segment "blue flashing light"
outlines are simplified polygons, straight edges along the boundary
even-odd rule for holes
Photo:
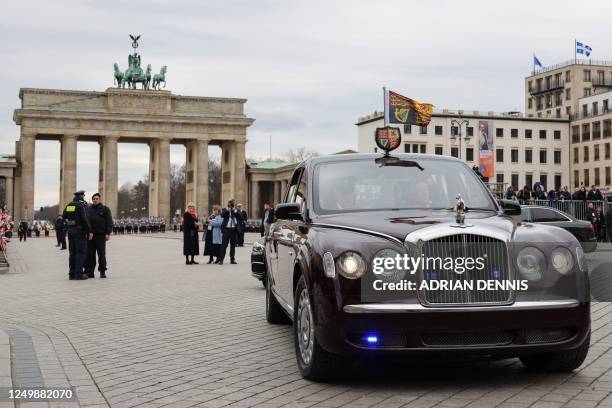
[[[494,270],[492,274],[492,278],[495,280],[501,280],[501,272],[498,270]]]
[[[378,344],[379,340],[378,336],[374,335],[367,335],[365,338],[366,342],[371,345],[375,345]]]

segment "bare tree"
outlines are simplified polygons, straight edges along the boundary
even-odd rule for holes
[[[171,209],[173,213],[178,210],[181,215],[186,207],[186,168],[184,164],[181,166],[174,164],[171,167],[170,175],[171,203]]]
[[[218,158],[213,158],[208,161],[209,183],[209,199],[208,206],[209,210],[213,208],[211,207],[216,204],[221,204],[221,197],[222,175],[220,159]]]
[[[296,162],[301,162],[310,158],[316,156],[320,155],[320,153],[316,151],[312,150],[308,150],[308,149],[304,147],[300,147],[296,149],[291,149],[284,154],[284,155],[288,161],[293,163]]]

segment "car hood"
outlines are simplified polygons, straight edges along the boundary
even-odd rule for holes
[[[371,211],[357,212],[320,216],[313,220],[313,223],[352,229],[371,231],[389,235],[402,241],[412,232],[429,227],[455,224],[456,212],[447,210],[389,210],[387,211]],[[497,229],[501,233],[512,235],[518,221],[491,211],[476,211],[466,213],[465,223],[474,226],[485,226],[490,229]],[[464,233],[470,233],[470,228],[466,228]]]

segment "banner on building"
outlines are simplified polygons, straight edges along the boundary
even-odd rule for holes
[[[478,139],[480,155],[479,162],[481,176],[490,178],[494,176],[494,153],[493,138],[490,132],[491,127],[489,121],[478,121]]]
[[[421,103],[384,88],[385,119],[387,123],[402,124],[408,124],[420,126],[427,126],[430,122],[433,110],[433,104]]]

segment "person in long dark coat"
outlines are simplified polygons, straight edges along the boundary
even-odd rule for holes
[[[214,262],[219,263],[220,249],[222,241],[221,225],[223,220],[220,214],[220,205],[213,205],[213,212],[209,217],[205,233],[204,256],[208,255],[209,257],[208,265]],[[216,256],[216,260],[212,259]]]
[[[194,255],[199,255],[199,246],[198,233],[199,225],[198,216],[194,204],[190,202],[187,207],[187,210],[184,215],[183,224],[184,245],[183,250],[187,265],[199,263],[194,260]]]

